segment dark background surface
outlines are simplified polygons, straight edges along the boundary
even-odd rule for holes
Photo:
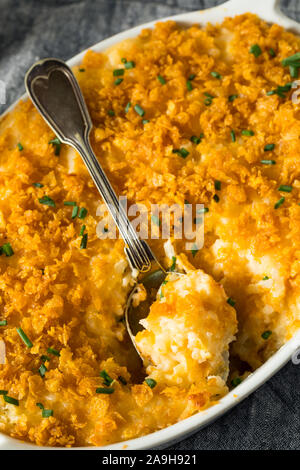
[[[101,40],[119,32],[145,22],[174,14],[206,8],[223,3],[223,0],[78,0],[0,0],[0,80],[5,82],[7,90],[7,104],[0,106],[0,113],[24,92],[24,74],[34,61],[47,56],[57,57],[66,60],[86,48]],[[290,362],[274,377],[237,407],[211,425],[189,438],[171,447],[176,450],[213,449],[300,449],[300,413],[298,404],[300,376],[300,365],[296,366]],[[282,0],[281,7],[283,12],[294,19],[300,21],[300,0]],[[241,465],[240,461],[234,461],[232,465]],[[262,0],[248,0],[253,2]]]

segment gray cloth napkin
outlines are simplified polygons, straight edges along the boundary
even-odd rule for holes
[[[24,92],[24,74],[32,63],[40,58],[52,56],[66,60],[84,49],[105,38],[139,24],[173,14],[207,8],[224,2],[220,0],[42,0],[0,0],[0,78],[6,85],[6,105],[0,105],[0,113]],[[300,411],[298,405],[298,386],[300,378],[300,366],[294,365],[290,362],[266,384],[226,415],[193,436],[171,447],[175,450],[258,449],[300,449],[299,433],[300,429]],[[280,5],[285,14],[300,22],[300,2],[296,0],[283,0]]]

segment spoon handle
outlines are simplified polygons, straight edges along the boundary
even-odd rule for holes
[[[73,145],[81,156],[90,174],[110,213],[119,230],[122,237],[125,243],[125,252],[133,269],[137,269],[140,273],[144,273],[150,270],[151,266],[151,261],[155,259],[148,245],[139,239],[127,216],[114,191],[107,177],[97,159],[91,147],[88,136],[87,139],[81,142],[78,142],[79,145]]]
[[[36,108],[61,141],[73,147],[81,156],[95,184],[120,232],[125,244],[125,252],[132,267],[142,273],[149,271],[153,262],[161,268],[147,243],[139,239],[99,162],[92,149],[89,138],[92,127],[92,122],[82,94],[77,81],[71,70],[64,62],[57,59],[44,59],[33,65],[26,74],[25,81],[26,90]]]

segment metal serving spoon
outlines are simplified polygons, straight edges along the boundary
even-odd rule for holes
[[[125,252],[132,268],[138,270],[140,275],[148,274],[140,280],[147,290],[147,301],[142,302],[138,307],[134,307],[133,302],[134,295],[137,291],[137,285],[129,295],[125,311],[125,317],[127,330],[135,348],[142,360],[143,359],[136,345],[135,334],[144,328],[140,325],[139,320],[146,317],[149,311],[149,303],[154,299],[159,288],[167,275],[167,271],[163,268],[154,255],[146,242],[139,239],[102,168],[91,147],[89,136],[93,125],[78,83],[70,68],[61,60],[49,58],[37,62],[30,68],[25,77],[25,84],[28,94],[36,108],[57,136],[60,141],[73,147],[81,156],[95,184],[118,228],[125,243]]]

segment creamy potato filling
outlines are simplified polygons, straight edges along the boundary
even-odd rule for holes
[[[225,293],[223,288],[215,282],[213,278],[200,270],[194,270],[180,276],[170,274],[158,292],[157,299],[151,307],[148,317],[140,322],[146,329],[136,335],[137,346],[149,364],[146,368],[148,375],[157,382],[173,385],[190,385],[200,383],[213,376],[218,376],[225,386],[229,370],[229,343],[233,341],[237,328],[236,314],[234,308],[227,303],[228,298]]]

